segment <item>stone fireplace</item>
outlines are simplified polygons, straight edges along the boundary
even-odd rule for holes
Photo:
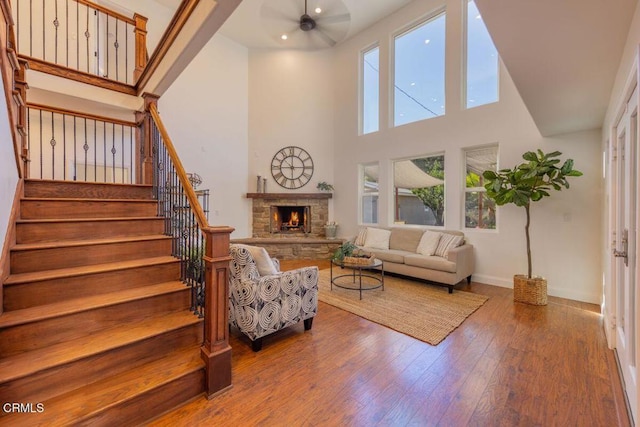
[[[281,237],[307,237],[324,238],[324,226],[328,220],[328,200],[332,195],[328,193],[248,193],[247,197],[253,199],[252,218],[252,238]]]
[[[243,239],[233,239],[231,243],[242,243],[264,247],[271,256],[281,259],[326,259],[332,256],[336,249],[343,243],[343,239],[326,239],[324,226],[328,221],[328,200],[332,197],[332,193],[248,193],[246,197],[252,199],[252,237]]]

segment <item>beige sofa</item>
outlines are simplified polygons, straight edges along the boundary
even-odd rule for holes
[[[459,246],[449,244],[448,248],[440,248],[440,256],[436,254],[429,255],[424,245],[419,246],[426,230],[415,228],[406,228],[394,227],[390,228],[376,227],[370,227],[362,230],[353,240],[362,251],[373,255],[384,262],[384,271],[417,278],[448,286],[449,294],[453,292],[454,286],[464,279],[470,284],[474,268],[474,259],[473,246],[464,241],[464,234],[459,231],[446,230],[436,231],[429,230],[429,232],[438,233],[446,237],[439,241],[443,243],[454,238],[447,236],[461,236],[453,240],[460,240]],[[388,230],[388,249],[384,249],[384,234],[380,244],[380,239],[367,239],[368,235],[380,234],[379,230]],[[367,247],[367,243],[375,247]],[[375,233],[368,231],[374,229]]]

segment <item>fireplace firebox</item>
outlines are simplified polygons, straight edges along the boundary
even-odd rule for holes
[[[310,233],[311,229],[311,211],[310,206],[284,206],[272,205],[270,208],[270,227],[271,233]]]

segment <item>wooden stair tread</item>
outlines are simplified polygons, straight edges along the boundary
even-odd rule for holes
[[[203,321],[190,311],[187,310],[150,318],[132,325],[126,325],[102,331],[82,338],[53,345],[46,348],[18,354],[6,357],[0,360],[0,384],[28,376],[44,370],[69,363],[77,360],[141,341],[166,332],[202,322]]]
[[[179,262],[177,258],[170,256],[158,257],[139,259],[92,265],[57,269],[15,274],[11,274],[3,284],[6,286],[32,282],[58,279],[68,277],[75,277],[90,274],[97,274],[112,271],[122,270],[153,265],[156,265]]]
[[[24,219],[16,220],[16,224],[46,224],[84,222],[102,222],[125,221],[157,220],[164,220],[164,218],[156,216],[146,216],[142,217],[110,217],[102,218],[104,217],[90,218],[61,218],[29,219]]]
[[[200,359],[200,346],[193,346],[171,352],[161,359],[94,383],[44,402],[46,410],[40,414],[28,414],[30,421],[46,421],[47,425],[65,425],[74,424],[90,418],[180,377],[205,368],[204,362]],[[12,414],[3,418],[3,422],[22,418],[20,414]]]
[[[151,285],[86,297],[79,298],[17,310],[4,312],[0,317],[0,329],[72,314],[108,306],[115,305],[125,302],[132,301],[175,292],[181,292],[188,289],[186,285],[179,281],[173,281]]]
[[[29,178],[25,178],[25,185],[34,184],[54,184],[54,185],[62,183],[66,185],[78,185],[76,186],[94,185],[118,187],[147,188],[151,188],[154,186],[151,184],[125,183],[96,182],[82,181],[65,181],[45,179]]]
[[[151,199],[138,199],[116,198],[68,198],[62,197],[58,198],[44,197],[23,197],[20,201],[42,201],[49,202],[47,201],[58,202],[103,202],[108,203],[113,202],[142,203],[157,204],[159,200]]]
[[[53,242],[23,243],[14,245],[11,249],[12,252],[16,252],[28,250],[74,247],[85,246],[92,246],[116,243],[135,242],[172,239],[172,237],[162,234],[146,235],[124,237],[120,237],[104,239],[80,240],[61,240]]]

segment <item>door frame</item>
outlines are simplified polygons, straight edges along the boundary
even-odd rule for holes
[[[621,309],[617,304],[618,297],[617,293],[618,285],[618,258],[614,257],[613,250],[617,248],[616,226],[620,217],[616,204],[616,194],[618,183],[615,148],[618,144],[619,125],[627,111],[627,107],[632,96],[636,97],[636,104],[640,104],[638,101],[640,90],[638,86],[640,79],[638,63],[640,54],[638,50],[633,62],[632,68],[625,84],[624,91],[619,99],[615,117],[608,132],[609,138],[605,143],[604,162],[603,160],[606,194],[606,204],[605,209],[607,216],[604,245],[604,274],[605,284],[603,292],[603,304],[602,309],[605,333],[609,347],[615,351],[622,383],[625,388],[625,394],[629,400],[628,405],[629,412],[636,416],[634,412],[640,410],[640,389],[637,377],[635,389],[627,389],[622,372],[625,367],[621,365],[617,350],[622,343],[618,343],[617,326]],[[636,121],[635,137],[636,143],[635,154],[630,164],[636,169],[636,186],[635,190],[636,206],[640,203],[640,186],[637,181],[640,173],[640,127]],[[637,347],[633,364],[637,368],[640,362],[639,352],[640,348],[640,324],[638,320],[640,312],[640,292],[636,289],[634,302],[635,318],[635,341]],[[633,261],[637,278],[640,272],[640,257],[636,256],[629,262]],[[633,239],[635,248],[640,248],[640,239],[636,231],[635,235],[630,234],[629,239]],[[637,208],[634,214],[636,230],[640,224],[640,213]],[[638,92],[633,93],[638,88]]]

